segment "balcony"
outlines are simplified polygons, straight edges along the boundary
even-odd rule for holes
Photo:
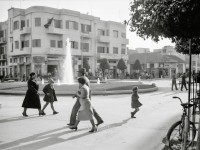
[[[5,54],[1,54],[0,56],[0,60],[6,60],[6,55]]]
[[[47,34],[54,34],[63,35],[64,34],[64,30],[60,28],[48,27],[50,28],[47,28],[45,29]]]
[[[20,29],[21,32],[20,33],[21,35],[30,34],[31,34],[31,28],[29,27],[22,27],[24,28]]]
[[[6,38],[5,37],[1,37],[0,40],[0,44],[6,44]]]
[[[85,33],[81,32],[81,38],[85,38],[88,39],[92,38],[92,33],[91,32]]]
[[[25,55],[30,55],[31,53],[31,48],[29,47],[25,47],[19,50],[16,50],[10,53],[12,56]]]
[[[65,49],[61,48],[49,48],[47,52],[48,54],[55,55],[65,55],[66,51],[65,53]]]
[[[122,54],[121,57],[122,59],[127,60],[128,60],[128,55]]]
[[[100,35],[99,37],[98,35],[98,42],[107,43],[111,42],[110,41],[110,40],[109,36],[104,36]]]
[[[129,44],[129,39],[123,38],[121,38],[121,44],[127,44],[125,45]]]

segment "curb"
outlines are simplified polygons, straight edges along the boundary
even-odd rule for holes
[[[118,90],[114,91],[92,91],[92,95],[112,95],[127,94],[131,94],[132,92],[132,90]],[[26,91],[18,91],[4,90],[0,90],[0,95],[25,95],[26,93]],[[56,91],[56,95],[61,96],[70,96],[74,95],[76,91]],[[143,89],[139,89],[139,91],[137,92],[142,93],[157,91],[158,89],[158,87],[154,87],[154,88]],[[40,95],[44,95],[44,93],[40,91],[40,93],[39,91]]]

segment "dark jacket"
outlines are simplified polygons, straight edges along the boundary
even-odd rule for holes
[[[43,89],[44,94],[45,92],[44,101],[48,102],[52,102],[57,101],[57,98],[55,93],[55,89],[54,88],[52,89],[50,85],[51,84],[47,84]],[[48,94],[50,95],[47,95]]]

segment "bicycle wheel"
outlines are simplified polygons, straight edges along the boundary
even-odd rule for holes
[[[169,148],[172,150],[180,150],[181,148],[181,144],[183,140],[182,139],[183,126],[182,121],[177,121],[179,122],[174,123],[170,128],[168,131],[167,135],[166,137],[169,143]],[[189,130],[188,137],[186,145],[186,147],[189,147],[192,143],[196,135],[196,128],[194,124],[190,120],[189,126]]]

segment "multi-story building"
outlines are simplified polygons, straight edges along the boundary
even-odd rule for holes
[[[80,13],[80,12],[64,9],[58,9],[40,6],[34,6],[27,9],[12,8],[8,10],[8,49],[7,53],[8,57],[8,65],[9,67],[8,72],[14,75],[15,74],[22,76],[23,74],[28,75],[31,71],[35,71],[37,74],[46,75],[50,72],[55,72],[56,69],[60,75],[62,75],[63,67],[66,51],[66,39],[69,38],[71,42],[71,51],[73,59],[73,69],[75,74],[82,65],[83,59],[87,59],[90,65],[90,72],[94,73],[98,67],[100,59],[107,58],[111,67],[110,72],[114,75],[117,69],[116,67],[119,59],[124,58],[127,63],[128,57],[126,47],[128,43],[128,39],[126,37],[126,26],[120,23],[109,21],[102,21],[100,18]]]
[[[7,39],[8,41],[7,37],[8,39],[7,34],[7,21],[3,22],[0,22],[0,76],[4,76],[8,75],[7,59],[6,52],[7,54]]]

